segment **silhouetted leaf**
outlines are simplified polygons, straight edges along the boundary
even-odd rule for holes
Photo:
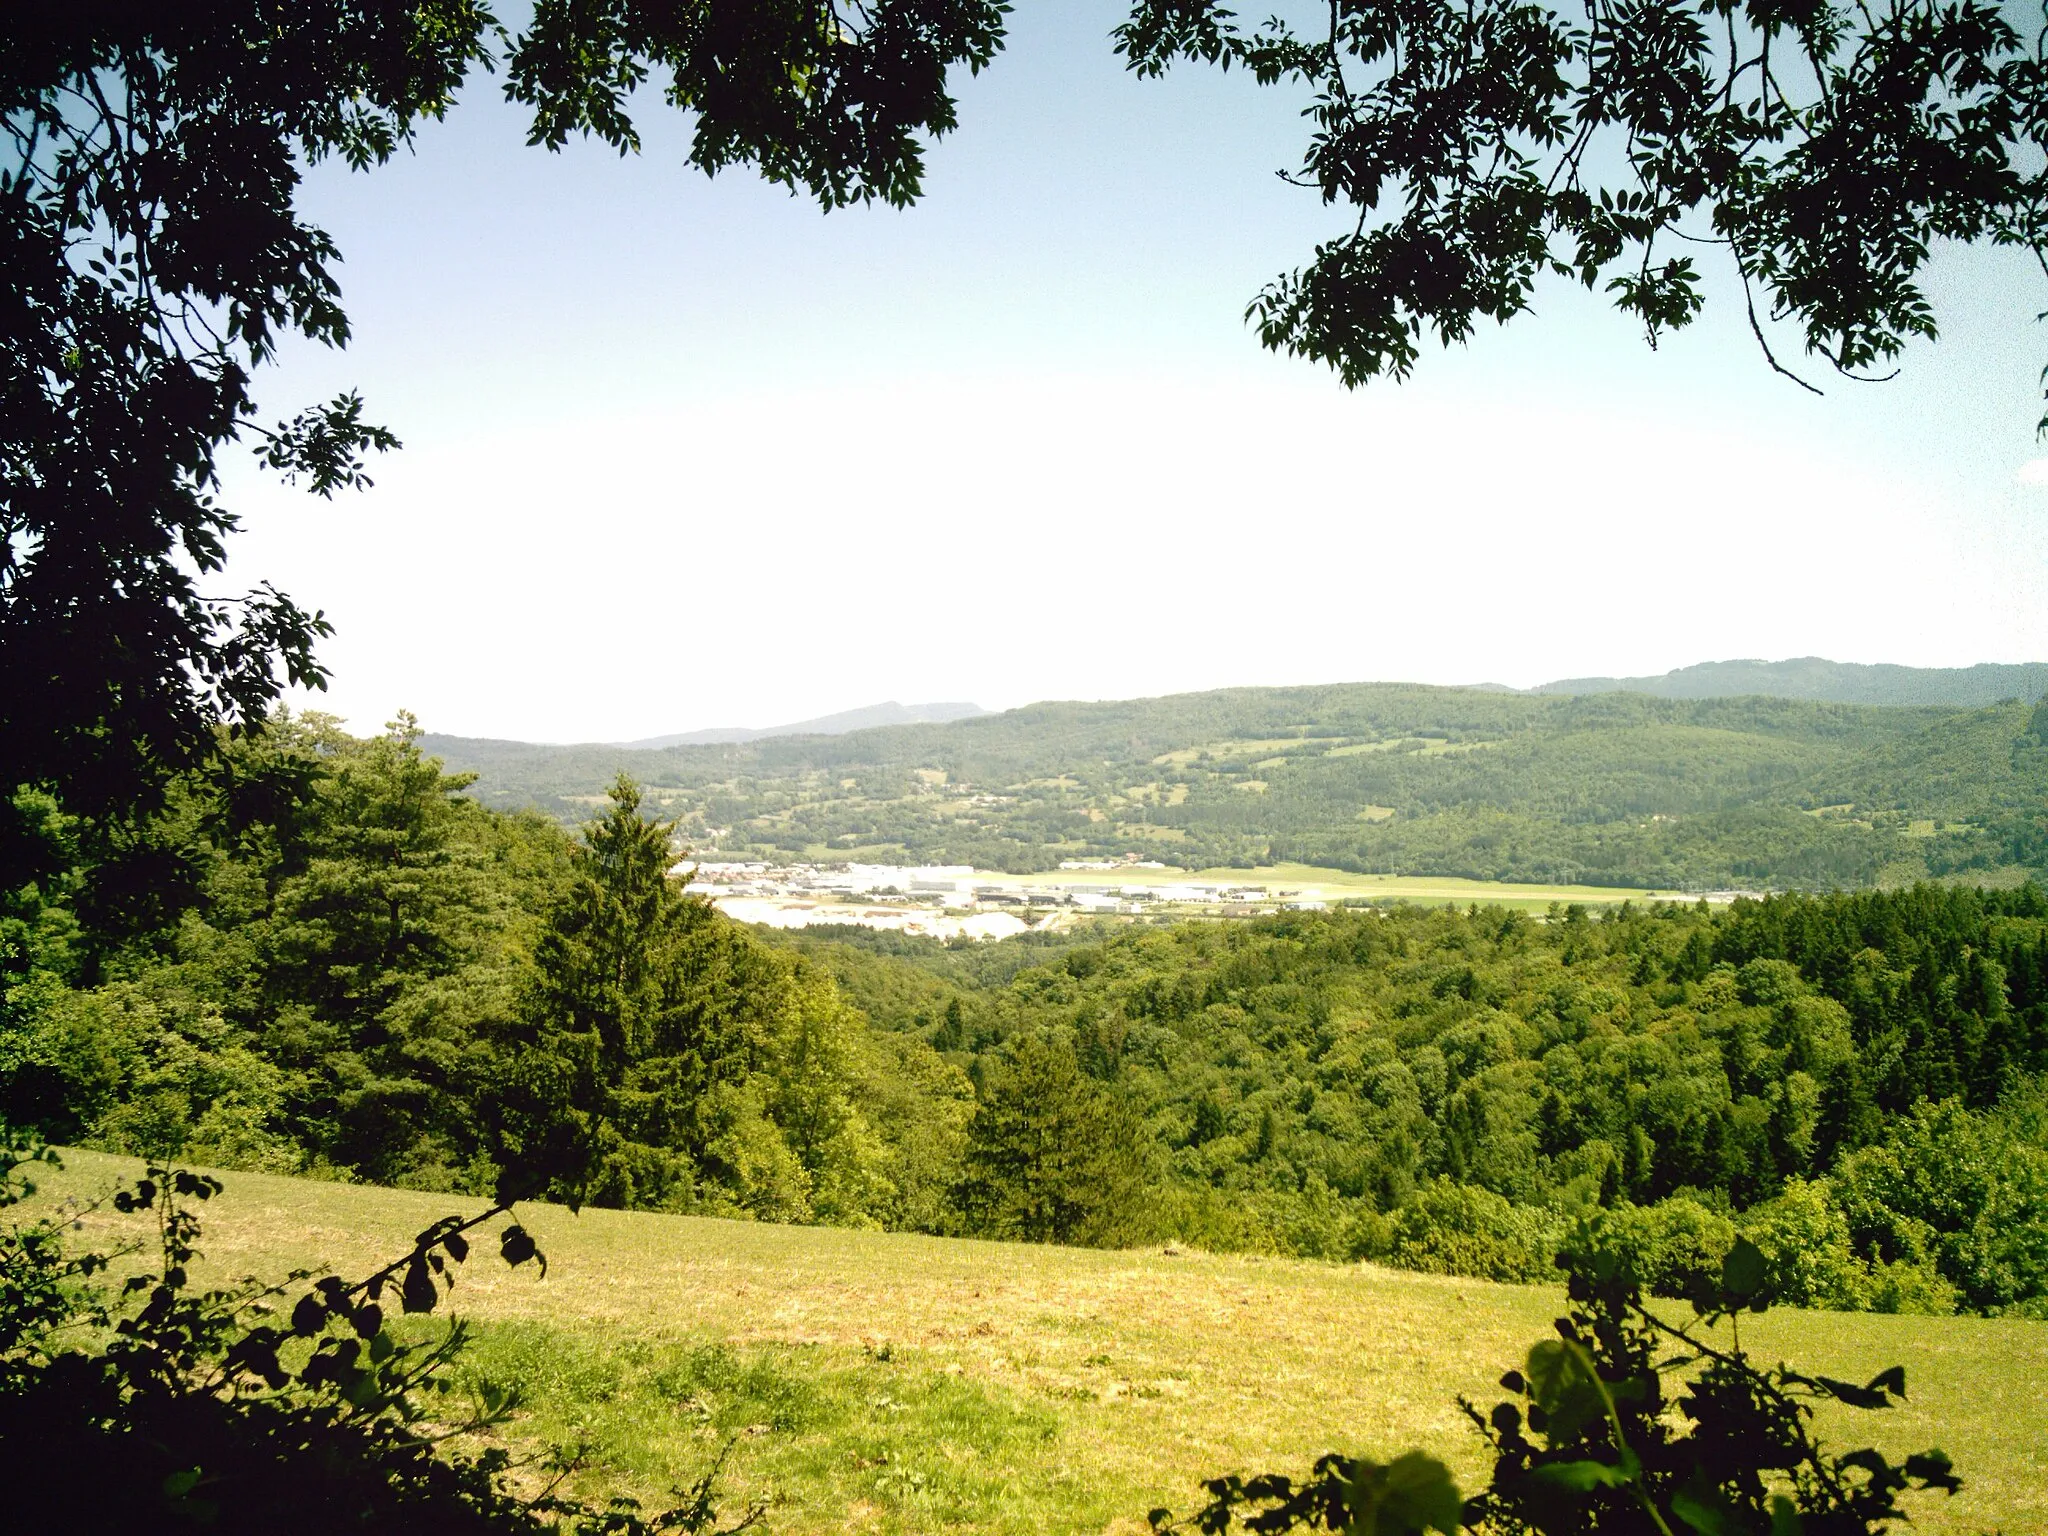
[[[1882,1409],[1890,1406],[1890,1400],[1884,1392],[1825,1376],[1800,1377],[1829,1396],[1848,1405],[1864,1409]]]
[[[1347,1536],[1416,1536],[1431,1529],[1455,1536],[1463,1502],[1445,1464],[1419,1452],[1408,1452],[1383,1466],[1361,1461],[1354,1470],[1350,1499],[1352,1514]]]
[[[1762,1296],[1770,1278],[1768,1261],[1760,1249],[1746,1237],[1738,1237],[1723,1261],[1720,1286],[1724,1296],[1735,1305],[1751,1305]]]
[[[439,1300],[439,1293],[427,1265],[417,1255],[406,1267],[401,1291],[403,1310],[408,1313],[426,1313],[434,1310]]]
[[[1693,1476],[1671,1496],[1671,1510],[1681,1520],[1702,1536],[1749,1536],[1741,1515],[1703,1472],[1696,1469]]]
[[[506,1263],[515,1267],[531,1260],[538,1260],[544,1274],[546,1267],[545,1257],[541,1256],[534,1241],[522,1226],[514,1225],[506,1228],[500,1236],[501,1256]]]
[[[1925,1486],[1953,1494],[1961,1489],[1963,1482],[1955,1475],[1950,1458],[1937,1448],[1928,1451],[1909,1455],[1904,1464],[1905,1474]]]
[[[1530,1481],[1582,1494],[1598,1487],[1625,1487],[1632,1479],[1623,1468],[1594,1460],[1575,1460],[1566,1462],[1547,1463],[1532,1470],[1528,1475]]]

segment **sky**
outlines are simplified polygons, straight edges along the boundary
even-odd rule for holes
[[[1248,299],[1339,227],[1332,213],[1273,174],[1300,157],[1299,100],[1207,69],[1139,81],[1111,53],[1114,5],[1029,0],[992,70],[958,82],[961,129],[933,148],[920,204],[825,213],[736,169],[711,180],[685,165],[688,122],[650,102],[637,158],[578,143],[558,155],[524,146],[524,121],[486,76],[400,159],[366,174],[313,167],[301,207],[337,239],[354,340],[344,353],[293,346],[259,383],[273,416],[352,387],[406,446],[372,464],[373,489],[322,502],[231,462],[224,497],[244,518],[229,577],[272,581],[333,621],[330,690],[307,701],[367,732],[407,708],[431,731],[545,741],[624,740],[712,726],[777,724],[879,701],[1123,698],[1237,685],[1379,680],[1528,685],[1563,676],[1652,673],[1712,658],[1815,656],[1929,666],[2048,659],[2048,448],[2035,440],[2048,284],[2013,252],[1939,250],[1928,283],[1944,337],[1909,352],[1899,381],[1806,394],[1769,373],[1721,274],[1700,322],[1654,350],[1598,297],[1564,284],[1540,288],[1534,313],[1447,352],[1426,348],[1412,380],[1347,391],[1319,366],[1266,353],[1242,319]]]

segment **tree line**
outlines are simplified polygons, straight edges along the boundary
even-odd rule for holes
[[[1063,1235],[1118,1227],[1228,1248],[1358,1259],[1508,1280],[1544,1278],[1571,1222],[1599,1209],[1660,1288],[1683,1295],[1745,1234],[1784,1268],[1781,1294],[1812,1305],[1900,1310],[2040,1310],[2048,1276],[2048,904],[2035,886],[2002,892],[1924,885],[1908,891],[1589,911],[1561,907],[1545,922],[1499,909],[1372,908],[1092,933],[993,986],[953,969],[942,947],[895,935],[794,936],[875,1020],[928,1038],[990,1093],[1048,1106],[1073,1070],[1149,1130],[1133,1144],[1144,1194],[1119,1213],[1108,1199]],[[905,985],[904,967],[924,967],[931,987]]]

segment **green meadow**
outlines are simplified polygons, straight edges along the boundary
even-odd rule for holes
[[[1561,1292],[1383,1270],[1157,1249],[1104,1252],[537,1205],[522,1212],[550,1261],[547,1273],[503,1268],[482,1244],[453,1293],[454,1310],[479,1329],[462,1369],[468,1382],[517,1384],[525,1403],[504,1434],[514,1451],[581,1447],[581,1491],[660,1502],[732,1447],[720,1485],[729,1514],[759,1501],[774,1532],[1142,1532],[1149,1508],[1196,1506],[1201,1479],[1228,1471],[1305,1470],[1321,1451],[1424,1448],[1446,1457],[1469,1487],[1481,1476],[1480,1445],[1456,1408],[1461,1393],[1488,1405],[1496,1378],[1546,1332]],[[1936,1443],[1952,1455],[1967,1484],[1962,1496],[1917,1507],[1918,1528],[1938,1532],[2048,1528],[2048,1325],[2017,1321],[1781,1311],[1745,1323],[1751,1348],[1807,1369],[1863,1380],[1893,1362],[1906,1366],[1911,1405],[1886,1413],[1824,1417],[1827,1438],[1907,1451]],[[233,1172],[205,1211],[203,1278],[274,1277],[306,1267],[358,1274],[404,1250],[413,1231],[468,1203],[456,1197]],[[78,1202],[82,1240],[148,1239],[145,1227],[88,1202],[138,1165],[105,1155],[71,1151],[32,1203]]]
[[[1276,897],[1283,892],[1299,892],[1303,898],[1330,901],[1363,900],[1496,905],[1521,910],[1544,911],[1553,903],[1605,905],[1656,898],[1686,899],[1677,893],[1640,888],[1479,880],[1445,876],[1414,876],[1369,874],[1299,863],[1279,863],[1246,868],[1214,867],[1200,870],[1124,868],[1108,870],[1063,870],[1003,878],[1006,883],[1033,886],[1062,886],[1093,883],[1155,887],[1193,883],[1262,888]]]

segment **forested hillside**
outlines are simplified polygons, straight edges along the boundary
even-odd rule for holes
[[[674,857],[664,830],[642,824],[630,791],[581,841],[544,817],[490,812],[418,750],[407,729],[360,741],[317,719],[278,721],[259,743],[226,743],[221,780],[183,785],[170,821],[168,861],[186,865],[191,905],[148,924],[113,918],[90,903],[91,868],[7,894],[0,916],[6,999],[0,1017],[0,1124],[34,1127],[50,1138],[191,1161],[476,1193],[497,1190],[788,1219],[917,1224],[934,1220],[972,1099],[967,1083],[914,1036],[872,1034],[823,974],[767,947],[665,878]],[[67,828],[52,814],[47,835],[61,851]]]
[[[1362,685],[1325,688],[1250,689],[1108,704],[1044,704],[960,722],[648,752],[425,738],[424,745],[478,776],[475,793],[493,806],[535,806],[571,822],[589,813],[613,773],[630,771],[696,848],[725,856],[964,863],[1019,872],[1068,858],[1136,854],[1194,868],[1293,861],[1371,872],[1672,889],[1858,887],[1961,874],[1980,879],[2048,869],[2048,711],[2018,701],[1976,709],[1871,707],[1769,699],[1657,699],[1629,693],[1540,698],[1474,690]]]
[[[1606,1206],[1652,1284],[1679,1292],[1712,1270],[1740,1230],[1774,1258],[1786,1296],[1840,1308],[2048,1310],[2048,902],[2036,885],[1993,891],[1926,885],[1895,893],[1553,911],[1545,921],[1497,908],[1344,910],[1229,923],[1127,924],[987,945],[856,931],[761,936],[721,916],[667,877],[674,848],[623,781],[581,832],[479,805],[401,726],[371,741],[285,717],[260,739],[224,742],[221,774],[184,781],[153,847],[186,870],[186,900],[143,912],[90,901],[94,872],[54,808],[22,802],[60,873],[7,893],[0,914],[0,1121],[109,1150],[443,1190],[553,1196],[615,1205],[1093,1244],[1180,1240],[1502,1278],[1541,1278],[1575,1215]]]

